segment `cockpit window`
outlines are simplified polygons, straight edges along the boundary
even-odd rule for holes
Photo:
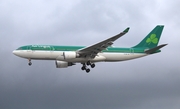
[[[22,50],[22,48],[20,47],[16,50]]]
[[[17,49],[18,50],[26,50],[27,48],[27,46],[22,46]]]

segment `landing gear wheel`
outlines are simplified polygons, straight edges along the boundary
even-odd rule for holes
[[[81,69],[81,70],[85,70],[86,68],[84,65]]]
[[[90,61],[86,62],[88,63],[82,63],[83,67],[82,65],[81,70],[85,70],[88,74],[90,71],[89,67],[88,69],[86,65],[91,65]]]
[[[30,62],[27,64],[30,66],[33,64]]]
[[[95,64],[91,64],[91,68],[94,68],[95,66]]]
[[[32,64],[31,59],[28,59],[29,63],[28,64],[30,67]]]
[[[91,62],[89,61],[88,60],[86,64],[88,65],[91,65]]]
[[[86,69],[86,72],[89,73],[90,71],[90,69]]]

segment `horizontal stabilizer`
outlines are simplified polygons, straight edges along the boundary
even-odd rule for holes
[[[150,54],[154,52],[167,45],[168,44],[164,44],[160,45],[151,49],[147,50],[145,50],[145,53]]]

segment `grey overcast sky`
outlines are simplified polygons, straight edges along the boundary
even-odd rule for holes
[[[0,109],[180,109],[180,37],[180,12],[180,0],[0,0],[0,49],[1,53],[0,62]],[[163,48],[161,53],[138,59],[129,61],[112,63],[97,63],[95,68],[88,74],[80,70],[81,64],[64,69],[56,69],[54,61],[32,61],[33,65],[30,67],[26,64],[29,62],[25,59],[19,58],[13,55],[12,51],[20,46],[32,44],[71,45],[90,45],[110,37],[119,33],[127,27],[131,28],[128,34],[117,40],[113,46],[130,47],[135,45],[140,41],[158,24],[165,25],[160,44],[168,43],[169,45]]]

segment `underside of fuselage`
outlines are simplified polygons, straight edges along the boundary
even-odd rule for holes
[[[97,54],[94,58],[86,57],[75,57],[68,55],[66,57],[64,51],[42,51],[35,50],[37,51],[29,50],[16,50],[12,52],[14,53],[14,54],[22,58],[28,59],[29,63],[28,64],[30,67],[32,64],[31,60],[54,60],[55,62],[56,68],[65,68],[71,66],[76,64],[74,63],[80,63],[82,64],[82,68],[81,69],[86,71],[87,73],[91,71],[90,70],[88,67],[89,66],[94,69],[96,61],[97,62],[115,62],[129,60],[142,57],[147,55],[149,54],[141,53],[129,53],[107,52],[102,52]],[[72,51],[71,53],[73,53]]]
[[[108,52],[98,53],[96,57],[95,55],[95,58],[83,57],[78,57],[69,59],[65,59],[63,56],[63,52],[61,51],[38,51],[22,50],[18,50],[13,54],[18,54],[17,56],[28,59],[37,60],[56,60],[70,62],[77,63],[81,63],[89,61],[94,62],[99,62],[103,61],[107,62],[122,61],[133,59],[145,56],[148,54],[142,53],[110,53]]]

